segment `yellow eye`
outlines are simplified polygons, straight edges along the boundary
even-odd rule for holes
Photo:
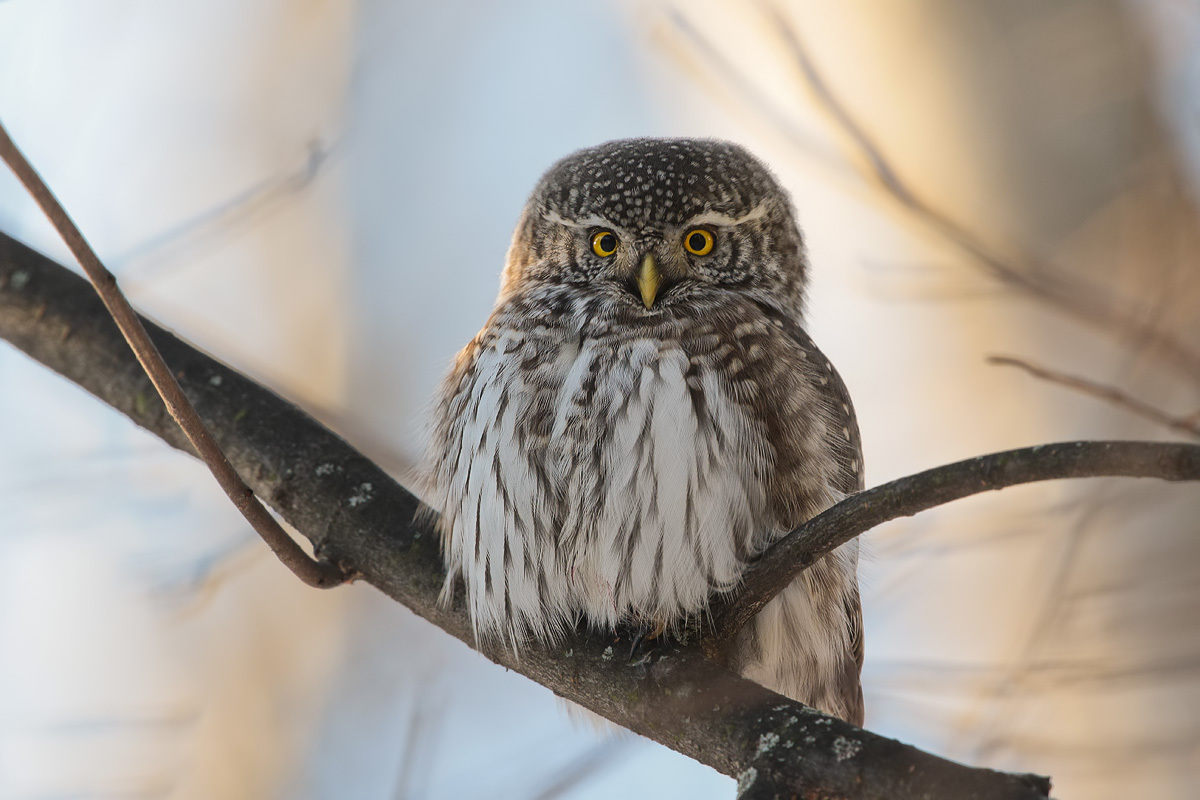
[[[617,236],[610,231],[599,231],[593,235],[591,242],[593,251],[597,255],[603,257],[607,257],[616,252],[619,242]]]
[[[702,228],[695,228],[688,232],[684,238],[684,245],[686,250],[694,255],[703,256],[709,254],[713,248],[714,244],[714,235],[709,231]]]

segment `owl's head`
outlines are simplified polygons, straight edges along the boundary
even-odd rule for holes
[[[805,257],[802,237],[793,216],[788,196],[768,170],[743,148],[727,142],[697,139],[631,139],[614,141],[573,153],[550,168],[532,193],[513,238],[502,283],[501,298],[547,286],[566,285],[589,296],[604,298],[632,313],[656,315],[694,306],[694,300],[737,291],[796,315],[801,312],[805,279]]]

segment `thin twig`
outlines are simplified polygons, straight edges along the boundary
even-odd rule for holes
[[[341,152],[340,141],[327,145],[318,139],[310,142],[303,164],[264,178],[198,214],[151,235],[128,250],[109,258],[108,265],[121,273],[123,282],[126,287],[161,277],[172,270],[198,263],[200,254],[208,247],[220,244],[257,224],[264,218],[277,211],[292,198],[310,187],[330,161]]]
[[[283,563],[307,585],[326,589],[344,583],[347,577],[336,564],[314,560],[288,535],[258,500],[233,468],[183,391],[117,284],[116,278],[103,264],[49,188],[12,140],[4,126],[0,122],[0,156],[36,201],[81,266],[173,417],[232,502]]]
[[[1177,417],[1148,404],[1115,387],[1079,377],[1041,367],[1011,356],[990,356],[985,360],[991,364],[1017,367],[1040,379],[1066,387],[1099,399],[1168,428],[1200,439],[1200,419],[1196,419],[1197,415]]]
[[[823,555],[883,522],[917,513],[971,495],[1027,483],[1056,479],[1115,476],[1155,478],[1174,481],[1200,481],[1200,444],[1096,441],[1048,444],[990,454],[934,468],[854,494],[796,529],[770,547],[745,573],[740,591],[714,615],[713,631],[704,647],[712,658],[726,660],[738,633],[766,604]]]

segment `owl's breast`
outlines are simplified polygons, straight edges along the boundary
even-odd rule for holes
[[[702,609],[712,591],[734,586],[759,534],[766,525],[766,480],[771,454],[763,426],[732,398],[728,381],[702,357],[687,353],[679,341],[647,337],[603,336],[581,340],[573,350],[554,403],[554,416],[546,454],[561,505],[556,547],[564,568],[565,591],[573,608],[597,623],[608,625],[630,615],[663,622]]]
[[[736,372],[737,362],[719,341],[690,348],[686,337],[539,328],[533,331],[494,331],[480,341],[447,389],[436,449],[445,455],[435,467],[434,505],[440,512],[448,566],[464,576],[473,620],[483,631],[503,633],[515,641],[527,632],[546,637],[584,617],[605,628],[630,617],[659,622],[675,621],[703,609],[712,593],[734,587],[746,563],[780,525],[768,499],[776,458],[771,425]]]

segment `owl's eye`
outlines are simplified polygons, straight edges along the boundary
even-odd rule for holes
[[[714,244],[714,235],[709,231],[702,228],[695,228],[688,232],[684,238],[684,245],[686,250],[694,255],[703,256],[709,254],[713,248]]]
[[[616,252],[619,242],[617,236],[610,231],[599,231],[593,235],[591,241],[593,252],[597,255],[603,257],[607,257]]]

